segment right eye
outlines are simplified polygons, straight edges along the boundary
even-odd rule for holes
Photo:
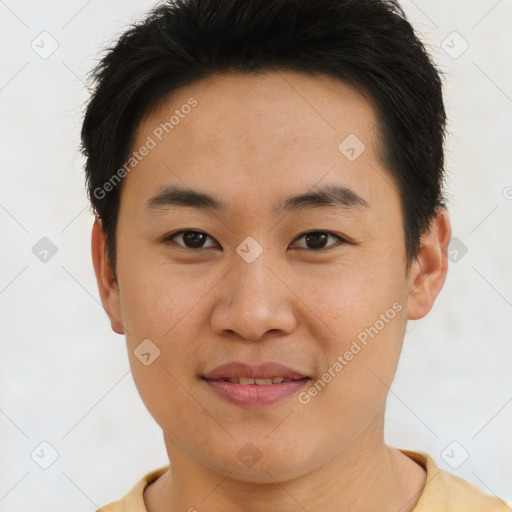
[[[211,240],[215,240],[205,233],[200,231],[192,230],[181,230],[165,237],[163,241],[166,243],[170,242],[174,242],[186,249],[195,250],[205,248],[205,242],[209,237]],[[216,241],[214,244],[206,247],[207,248],[213,247],[216,245]],[[177,241],[181,239],[181,243]]]

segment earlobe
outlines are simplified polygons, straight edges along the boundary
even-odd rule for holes
[[[93,225],[91,239],[91,248],[93,264],[98,288],[102,304],[110,320],[113,331],[119,334],[124,334],[121,311],[119,291],[114,276],[112,267],[110,263],[106,246],[106,242],[100,219],[97,216]]]
[[[451,226],[447,210],[443,207],[438,207],[436,216],[432,220],[428,229],[421,237],[421,245],[419,253],[411,266],[409,276],[408,313],[408,319],[413,320],[424,317],[432,308],[436,298],[443,287],[446,277],[448,265],[448,247],[451,237]]]

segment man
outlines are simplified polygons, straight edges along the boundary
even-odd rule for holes
[[[144,476],[123,499],[101,509],[105,511],[305,511],[508,511],[506,503],[437,468],[429,455],[388,447],[384,441],[385,400],[397,366],[407,321],[422,318],[429,312],[446,279],[450,221],[442,198],[445,113],[439,74],[396,2],[373,0],[184,0],[162,5],[122,36],[95,69],[96,88],[88,105],[82,133],[89,193],[97,217],[92,234],[93,260],[101,299],[115,333],[125,334],[133,377],[146,407],[162,429],[170,463]]]

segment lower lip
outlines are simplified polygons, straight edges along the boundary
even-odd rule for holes
[[[296,393],[312,379],[304,379],[267,385],[243,385],[224,381],[203,379],[211,389],[212,389],[221,397],[232,403],[239,405],[250,407],[258,407],[273,404],[287,397]]]

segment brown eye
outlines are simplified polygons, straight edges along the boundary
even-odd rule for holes
[[[321,250],[329,247],[334,244],[326,245],[330,237],[338,240],[342,242],[345,241],[340,237],[332,233],[328,232],[320,231],[314,231],[305,233],[298,237],[296,240],[304,239],[306,246],[301,248],[316,250]]]
[[[188,249],[200,249],[206,247],[215,247],[215,242],[214,244],[205,246],[206,239],[212,238],[204,232],[190,230],[178,232],[166,238],[165,241],[175,241],[181,246]]]

